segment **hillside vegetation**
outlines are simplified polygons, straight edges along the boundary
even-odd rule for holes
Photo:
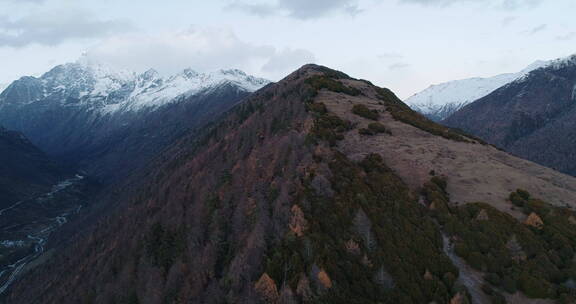
[[[567,178],[566,187],[557,196],[550,194],[560,187],[549,181],[540,201],[525,191],[494,191],[497,195],[477,194],[487,186],[470,185],[478,190],[461,193],[465,171],[448,171],[460,161],[459,156],[481,155],[485,166],[509,166],[520,160],[499,159],[504,153],[455,131],[435,124],[410,110],[390,92],[323,67],[308,65],[250,96],[202,134],[184,138],[167,150],[156,162],[129,200],[122,201],[118,213],[101,222],[95,231],[25,277],[8,297],[12,302],[107,303],[470,303],[486,300],[500,303],[517,295],[529,302],[536,298],[572,302],[574,242],[572,209],[559,207],[564,198],[574,194],[575,180],[543,171],[548,177]],[[532,189],[545,182],[534,172],[539,166],[530,163],[526,169],[514,169],[531,187],[515,181],[511,187]],[[425,146],[403,154],[390,150],[414,145],[413,140]],[[491,186],[497,183],[482,171],[474,171]],[[466,277],[479,274],[480,280],[471,284]],[[437,158],[427,162],[421,155]],[[475,197],[491,198],[478,203]]]

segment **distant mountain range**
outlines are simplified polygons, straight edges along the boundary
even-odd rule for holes
[[[574,302],[576,219],[576,179],[514,156],[463,133],[435,123],[410,109],[392,91],[318,65],[306,65],[282,80],[254,92],[197,132],[187,130],[155,158],[144,174],[128,178],[109,191],[124,193],[115,202],[116,210],[75,241],[31,265],[5,296],[8,303],[416,303],[539,303],[550,301]],[[557,70],[540,70],[526,79],[546,80],[549,88],[575,89],[568,67]],[[525,87],[517,83],[509,85],[519,97]],[[562,93],[562,105],[569,101]]]
[[[151,69],[141,74],[117,69],[101,63],[96,63],[81,59],[77,62],[57,66],[38,78],[32,77],[23,77],[9,85],[0,97],[0,106],[19,104],[17,105],[56,103],[60,105],[82,107],[104,114],[119,112],[150,110],[174,101],[178,97],[183,98],[195,95],[201,92],[206,93],[224,84],[230,84],[249,92],[256,90],[270,82],[266,80],[250,76],[239,70],[221,70],[209,73],[199,73],[187,68],[180,73],[167,77],[161,77],[155,70]]]
[[[23,133],[36,145],[55,158],[66,162],[102,180],[107,180],[127,175],[133,169],[141,166],[185,131],[200,127],[228,109],[255,90],[269,83],[265,80],[247,75],[239,70],[222,70],[210,73],[199,73],[187,68],[174,76],[162,77],[153,69],[141,74],[115,69],[106,65],[89,62],[84,59],[77,62],[57,66],[40,77],[23,77],[9,85],[0,95],[0,124]]]
[[[475,135],[514,154],[539,163],[576,176],[576,55],[570,57],[549,62],[546,66],[531,72],[525,76],[499,88],[490,94],[473,102],[455,113],[444,121],[446,125],[458,128]]]
[[[432,86],[406,99],[405,102],[415,110],[435,121],[441,121],[468,104],[489,94],[495,90],[507,84],[524,77],[532,71],[549,65],[552,61],[537,61],[519,72],[513,73],[501,74],[493,77],[483,78],[479,77],[452,81]]]

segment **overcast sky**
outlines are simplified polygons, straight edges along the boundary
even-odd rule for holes
[[[405,98],[433,84],[456,79],[519,71],[534,61],[563,57],[576,53],[576,1],[572,0],[215,0],[211,1],[189,0],[99,0],[0,0],[0,83],[7,83],[24,75],[39,75],[58,64],[75,61],[84,54],[91,59],[140,72],[152,67],[165,74],[174,73],[187,67],[200,71],[214,70],[220,68],[238,68],[255,75],[276,81],[305,63],[313,62],[344,71],[354,77],[367,79],[379,85],[391,88],[401,97]]]

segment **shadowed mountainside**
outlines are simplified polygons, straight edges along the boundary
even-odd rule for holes
[[[576,55],[567,59],[556,61],[544,68],[539,69],[516,81],[499,89],[485,97],[476,101],[457,112],[444,121],[446,125],[462,129],[512,153],[519,156],[572,175],[576,175],[576,97]]]
[[[0,127],[0,153],[1,157],[0,166],[0,210],[17,201],[32,197],[38,193],[47,192],[55,184],[71,173],[60,167],[56,163],[51,160],[41,151],[30,143],[21,133],[10,131]]]

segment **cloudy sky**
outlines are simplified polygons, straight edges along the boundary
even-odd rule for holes
[[[433,84],[456,79],[518,71],[535,61],[563,57],[576,53],[576,1],[570,0],[217,0],[210,1],[190,0],[0,0],[0,83],[7,83],[23,75],[39,75],[58,64],[75,61],[83,55],[90,59],[137,71],[154,68],[165,74],[174,73],[187,67],[202,71],[224,68],[238,68],[255,75],[277,80],[305,63],[314,62],[344,71],[354,77],[368,79],[379,85],[391,88],[403,99]]]

